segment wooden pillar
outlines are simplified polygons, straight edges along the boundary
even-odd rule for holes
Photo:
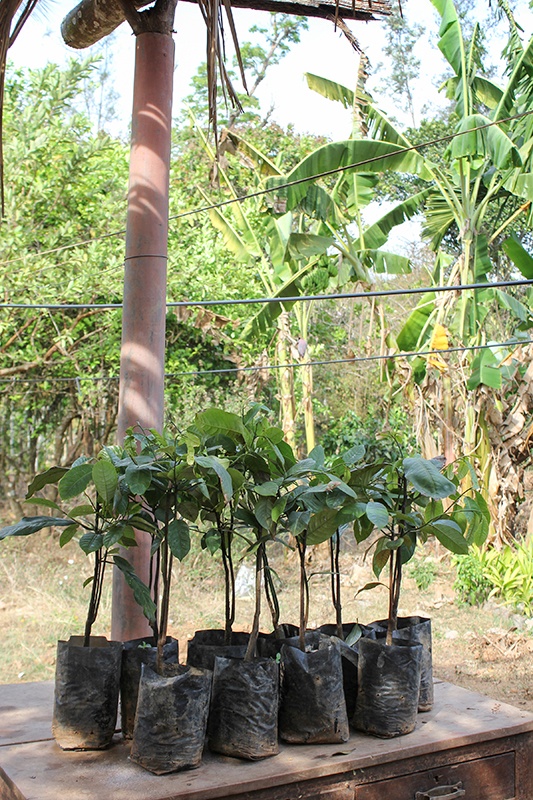
[[[174,43],[171,34],[141,32],[136,35],[136,49],[127,222],[119,401],[118,431],[119,441],[123,441],[126,429],[134,425],[161,430],[163,425],[165,348],[166,292],[166,271],[168,231],[168,207]],[[112,638],[120,641],[151,634],[147,622],[119,571],[115,570],[113,582]],[[148,583],[151,538],[139,530],[136,535],[139,546],[124,553],[141,579]]]

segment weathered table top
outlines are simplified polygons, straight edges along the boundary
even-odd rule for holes
[[[58,796],[70,800],[209,800],[222,797],[238,798],[240,794],[343,773],[483,742],[533,731],[533,715],[529,713],[449,684],[437,682],[435,688],[435,705],[431,712],[418,715],[417,730],[406,736],[385,740],[353,733],[349,741],[342,745],[282,746],[278,756],[258,762],[247,762],[206,753],[202,767],[196,770],[160,777],[148,773],[128,759],[129,746],[118,737],[110,749],[98,752],[62,752],[51,736],[53,683],[37,683],[0,685],[0,800],[57,800]]]

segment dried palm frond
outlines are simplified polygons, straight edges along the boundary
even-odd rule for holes
[[[242,111],[242,107],[225,66],[224,29],[222,6],[225,10],[229,25],[244,88],[247,91],[245,74],[236,30],[234,22],[230,0],[199,0],[198,4],[203,15],[207,33],[207,70],[209,109],[209,122],[212,127],[215,141],[218,142],[217,127],[217,106],[218,76],[220,72],[222,87],[225,97],[237,111]]]

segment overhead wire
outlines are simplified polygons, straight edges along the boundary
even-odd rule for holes
[[[481,290],[533,285],[533,279],[525,279],[488,282],[481,282],[466,284],[444,285],[395,289],[323,294],[319,295],[300,295],[218,300],[193,300],[171,301],[166,302],[166,308],[224,306],[302,302],[334,300],[375,298],[422,294],[474,290]],[[0,303],[0,309],[39,310],[113,310],[123,308],[123,303],[84,304],[80,303],[48,304],[6,303]]]
[[[334,168],[302,178],[284,182],[271,187],[251,192],[241,196],[227,199],[168,216],[169,221],[175,220],[234,204],[239,203],[308,182],[381,161],[409,152],[416,151],[452,140],[460,136],[467,135],[504,123],[524,118],[533,114],[533,110],[523,112],[496,120],[462,131],[458,131],[418,144],[399,148],[386,154],[372,157],[340,167]],[[40,257],[87,245],[94,242],[126,234],[126,230],[122,229],[117,231],[108,233],[38,252],[33,252],[4,261],[0,262],[0,267],[11,265],[27,258]]]
[[[237,305],[267,303],[281,303],[335,299],[356,299],[452,291],[460,291],[530,285],[533,281],[525,279],[517,281],[502,281],[491,283],[478,283],[447,286],[419,287],[408,289],[380,290],[337,294],[224,300],[190,301],[170,301],[166,307]],[[481,125],[467,131],[456,132],[406,148],[402,147],[388,153],[298,179],[282,183],[235,198],[228,199],[169,216],[169,220],[179,219],[271,193],[343,172],[405,153],[452,140],[459,136],[532,115],[532,110]],[[280,365],[267,365],[191,371],[167,374],[166,378],[213,374],[221,374],[282,369],[345,363],[357,363],[378,360],[430,355],[481,349],[491,347],[527,344],[533,341],[524,339],[506,343],[466,346],[435,351],[423,351],[326,360],[311,362],[298,362]],[[99,309],[103,310],[120,309],[123,303],[95,304],[32,304],[0,303],[0,308],[21,309],[64,310]],[[2,262],[0,266],[7,266],[29,257],[40,257],[86,245],[115,236],[124,235],[126,230],[117,231],[39,252],[35,252]],[[37,379],[12,378],[0,379],[0,383],[6,384],[54,381],[105,380],[118,380],[118,376],[96,378],[84,377],[65,378],[53,377]]]
[[[411,351],[350,357],[339,359],[327,359],[308,362],[303,361],[280,364],[256,365],[242,367],[201,369],[171,373],[165,373],[165,379],[206,375],[234,374],[244,372],[276,371],[284,369],[343,364],[353,364],[400,359],[409,359],[417,357],[440,356],[453,353],[510,347],[518,347],[524,345],[533,344],[533,339],[513,339],[502,342],[492,342],[476,345],[467,345],[440,349]],[[14,378],[0,378],[0,384],[11,384],[22,383],[26,384],[59,383],[69,382],[79,384],[83,381],[95,382],[115,382],[119,380],[119,375],[114,376],[74,376],[68,377]]]

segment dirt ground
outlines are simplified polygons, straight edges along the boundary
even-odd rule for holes
[[[533,711],[533,622],[493,605],[476,608],[458,605],[453,588],[454,572],[447,559],[436,553],[437,576],[427,589],[419,592],[408,568],[400,603],[400,614],[428,616],[432,618],[434,672],[437,677],[492,697],[497,701]],[[82,630],[88,589],[80,588],[91,567],[75,547],[59,552],[57,547],[35,539],[4,542],[0,562],[0,626],[3,636],[0,666],[2,683],[53,679],[56,641]],[[176,567],[171,612],[171,632],[179,639],[181,659],[186,659],[186,642],[197,629],[222,627],[224,606],[221,565],[204,553],[197,553]],[[356,594],[366,583],[375,579],[360,555],[348,553],[342,555],[342,596],[344,621],[367,623],[386,616],[387,592],[383,586]],[[309,618],[309,628],[335,620],[330,595],[327,554],[315,552],[309,565],[312,600]],[[298,622],[298,567],[294,554],[280,554],[274,564],[278,577],[282,622]],[[238,599],[235,630],[249,630],[253,611],[253,600],[246,588],[248,573],[243,570],[238,581],[245,584]],[[109,586],[94,633],[108,633],[110,613]],[[270,630],[268,613],[262,615],[262,629]]]

